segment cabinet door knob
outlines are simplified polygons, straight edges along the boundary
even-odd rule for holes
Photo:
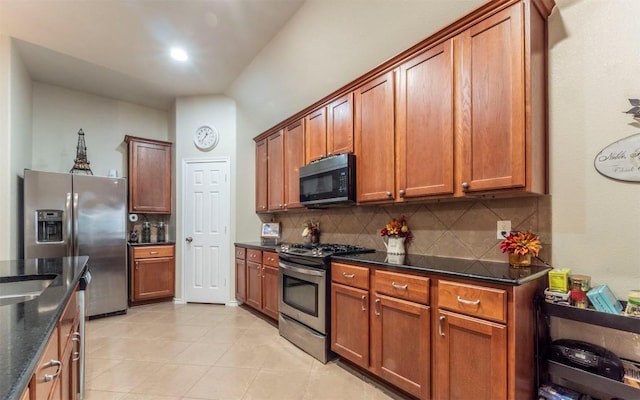
[[[387,190],[386,195],[387,197],[391,197],[392,196],[392,192],[388,191]]]
[[[188,237],[184,240],[186,240],[186,242],[190,243],[194,240],[193,239],[192,237]]]
[[[399,192],[400,197],[404,197],[406,192],[405,191],[404,189],[401,189]]]
[[[470,186],[468,182],[463,182],[461,186],[462,186],[463,191],[464,191],[468,190]]]
[[[285,209],[287,207],[287,203],[285,203],[284,206]]]
[[[445,319],[445,316],[440,316],[439,319],[439,325],[438,327],[439,331],[439,335],[441,336],[445,336],[445,334],[443,328],[443,323]]]
[[[366,311],[366,295],[362,295],[361,298],[361,309],[362,311]]]
[[[378,305],[379,305],[381,301],[379,298],[375,300],[374,305],[374,312],[376,316],[380,316],[381,315],[378,309]]]

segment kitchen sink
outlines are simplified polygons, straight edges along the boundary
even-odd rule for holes
[[[36,299],[47,288],[56,277],[55,273],[45,275],[24,275],[18,276],[0,277],[0,306],[18,303]]]

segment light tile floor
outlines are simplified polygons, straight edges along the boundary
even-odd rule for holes
[[[387,400],[400,398],[374,384],[360,374],[338,362],[320,363],[281,337],[276,327],[241,307],[227,307],[219,305],[161,303],[153,305],[131,308],[126,315],[91,320],[87,323],[85,400],[168,400],[185,399],[258,400]]]

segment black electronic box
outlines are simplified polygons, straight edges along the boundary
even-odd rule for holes
[[[560,339],[554,341],[551,346],[549,358],[560,363],[574,367],[602,376],[619,381],[623,381],[624,375],[624,369],[621,360],[612,352],[600,346],[581,341],[569,339]]]

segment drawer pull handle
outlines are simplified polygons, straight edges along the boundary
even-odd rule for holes
[[[151,255],[155,255],[160,253],[157,251],[150,251],[149,254]]]
[[[408,286],[408,284],[400,285],[394,282],[391,283],[391,284],[393,288],[398,289],[407,290]]]
[[[362,303],[361,308],[362,311],[366,311],[366,295],[362,295],[361,300]]]
[[[348,274],[344,272],[343,271],[342,276],[346,278],[353,279],[355,276],[355,274]]]
[[[379,311],[378,310],[378,304],[382,301],[379,298],[375,300],[374,305],[374,312],[376,316],[380,316],[381,315]]]
[[[50,360],[45,366],[46,368],[56,366],[57,368],[56,372],[53,374],[44,374],[44,382],[49,382],[56,378],[61,372],[62,370],[62,364],[60,361],[56,360]]]
[[[460,303],[468,305],[479,305],[480,303],[480,299],[478,299],[474,301],[467,300],[462,298],[459,296],[457,296],[457,301]]]
[[[438,327],[439,331],[439,335],[441,336],[445,336],[443,328],[443,323],[445,319],[445,316],[440,316],[439,319],[439,325]]]

